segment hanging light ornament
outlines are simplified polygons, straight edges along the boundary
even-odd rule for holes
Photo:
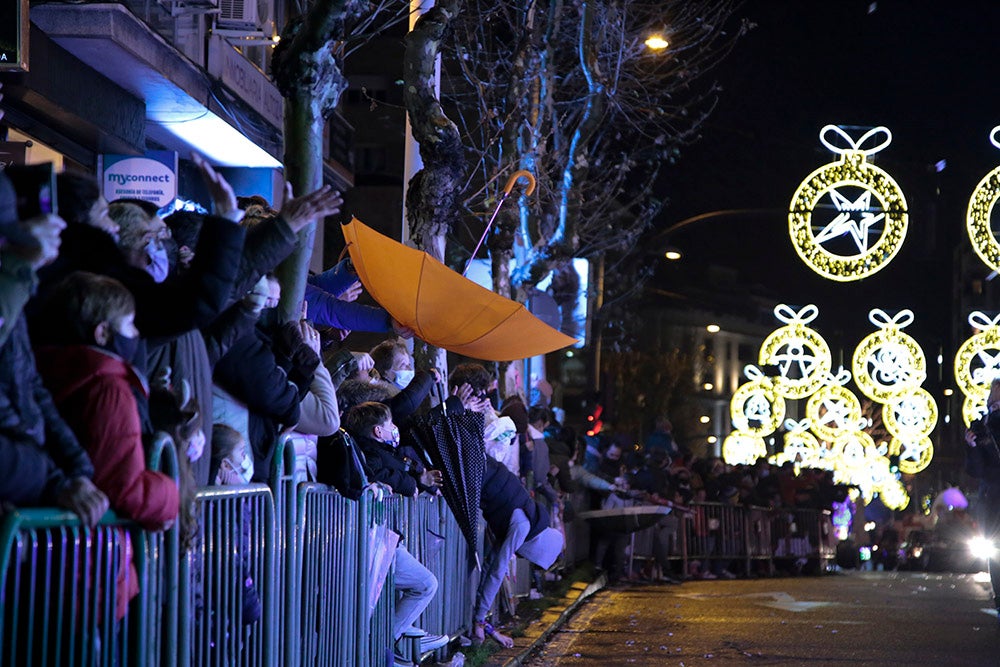
[[[734,429],[759,437],[769,434],[778,428],[785,414],[785,400],[778,392],[775,383],[757,368],[748,364],[743,372],[750,381],[740,386],[733,395],[730,405],[730,415]]]
[[[905,199],[899,187],[889,174],[868,162],[867,157],[887,147],[893,138],[886,127],[871,128],[855,142],[841,127],[826,125],[820,132],[820,142],[840,158],[809,174],[792,197],[789,215],[789,235],[798,255],[812,270],[829,279],[842,282],[855,281],[868,277],[886,266],[899,250],[905,237],[908,219]],[[827,136],[832,134],[845,140],[849,147],[841,148],[830,142]],[[868,140],[884,134],[882,142],[870,149],[861,149]]]
[[[973,248],[983,261],[994,271],[1000,271],[1000,244],[992,230],[991,222],[993,210],[1000,196],[1000,167],[997,167],[986,175],[979,183],[971,195],[967,215],[967,229]],[[995,147],[1000,148],[998,138],[999,126],[993,128],[990,134],[990,141]]]
[[[889,400],[883,407],[882,411],[884,424],[892,435],[906,440],[919,439],[930,435],[936,425],[938,417],[938,411],[936,403],[931,395],[925,389],[919,388],[914,391]]]
[[[756,434],[738,430],[732,432],[724,439],[722,447],[722,458],[728,465],[751,465],[767,454],[766,445],[763,439]]]
[[[890,443],[889,450],[891,455],[899,457],[899,471],[906,474],[916,474],[926,469],[933,457],[934,451],[932,443],[929,437],[901,439],[894,437]]]
[[[819,437],[832,441],[849,428],[853,428],[862,419],[862,409],[859,399],[845,386],[851,377],[851,373],[841,367],[836,375],[828,373],[823,380],[823,386],[809,398],[805,411],[813,430]]]
[[[832,367],[832,356],[828,345],[818,332],[806,326],[818,316],[818,308],[814,305],[808,305],[797,311],[785,304],[780,304],[774,308],[775,317],[786,325],[775,330],[762,343],[759,353],[759,364],[777,367],[780,375],[774,381],[777,391],[786,398],[794,400],[804,398],[818,390]]]
[[[822,447],[815,436],[809,432],[810,420],[806,419],[798,422],[789,419],[784,422],[785,431],[783,452],[775,455],[773,462],[777,465],[781,465],[786,462],[792,462],[799,468],[817,468],[821,466],[823,456],[821,452]]]
[[[855,382],[862,393],[873,400],[884,403],[918,388],[926,377],[926,361],[923,351],[915,340],[900,330],[914,321],[913,312],[907,309],[899,312],[894,318],[881,309],[872,309],[868,319],[881,329],[869,335],[859,343],[853,354],[852,367]]]
[[[992,380],[1000,375],[1000,316],[991,318],[981,311],[973,311],[968,318],[968,323],[979,331],[964,341],[957,351],[954,364],[955,377],[959,388],[966,397],[976,397],[988,394]]]

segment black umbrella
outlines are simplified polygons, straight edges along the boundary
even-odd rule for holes
[[[470,563],[478,565],[478,524],[479,508],[485,465],[485,450],[483,440],[484,420],[481,414],[467,410],[449,412],[442,406],[413,419],[410,426],[411,433],[434,467],[443,472],[442,494],[451,509],[470,548]]]

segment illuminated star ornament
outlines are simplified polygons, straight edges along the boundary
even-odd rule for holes
[[[970,198],[966,220],[969,237],[974,249],[981,259],[994,271],[1000,271],[1000,245],[993,231],[991,222],[994,208],[1000,196],[1000,165],[986,175],[975,188]],[[990,141],[995,147],[1000,148],[998,137],[1000,125],[991,130]]]
[[[730,411],[731,421],[736,430],[757,436],[767,435],[776,430],[784,418],[785,412],[785,400],[778,392],[773,382],[756,367],[749,365],[743,371],[751,381],[740,386],[734,394],[730,402]]]
[[[896,255],[905,237],[908,219],[905,199],[899,187],[889,174],[868,162],[867,157],[887,147],[891,141],[891,132],[883,126],[870,129],[856,141],[842,129],[834,125],[827,125],[820,132],[820,142],[840,158],[813,172],[802,182],[792,198],[789,215],[789,235],[798,255],[814,271],[829,279],[844,282],[863,279],[882,269]],[[828,139],[828,135],[841,138],[849,147],[837,147]],[[877,136],[882,142],[868,149],[861,147]]]

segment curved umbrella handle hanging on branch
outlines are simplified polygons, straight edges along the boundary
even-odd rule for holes
[[[523,177],[528,181],[524,193],[528,197],[535,191],[536,181],[533,175],[528,170],[518,170],[511,175],[508,180],[492,214],[465,268],[462,273],[462,277],[466,275],[478,251],[486,237],[503,203],[511,193],[516,183]]]

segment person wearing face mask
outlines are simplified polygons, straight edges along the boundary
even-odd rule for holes
[[[403,341],[399,339],[390,339],[378,344],[369,352],[374,364],[374,369],[382,379],[390,385],[391,396],[384,402],[391,406],[393,415],[403,423],[418,410],[420,406],[429,395],[435,383],[441,382],[440,372],[434,368],[417,372],[413,371],[413,359]]]
[[[170,526],[177,517],[179,503],[177,486],[168,476],[146,469],[138,409],[133,390],[148,396],[147,382],[131,364],[139,341],[139,332],[134,323],[135,311],[134,298],[125,287],[113,279],[84,272],[75,272],[54,288],[46,304],[47,320],[59,328],[53,334],[58,343],[39,347],[36,355],[40,372],[56,406],[91,458],[95,469],[94,482],[109,498],[112,509],[152,530],[161,530]]]
[[[348,409],[343,417],[344,428],[354,439],[365,456],[369,482],[389,485],[396,494],[415,497],[421,490],[432,491],[442,482],[441,471],[427,470],[421,465],[415,451],[400,451],[400,432],[388,407],[382,403],[365,402]],[[450,641],[445,635],[430,635],[412,625],[434,597],[438,586],[436,577],[409,553],[401,542],[396,546],[395,561],[395,584],[397,599],[393,621],[393,635],[396,642],[405,635],[420,637],[421,653],[441,648]],[[394,661],[397,666],[411,662],[400,656]]]

